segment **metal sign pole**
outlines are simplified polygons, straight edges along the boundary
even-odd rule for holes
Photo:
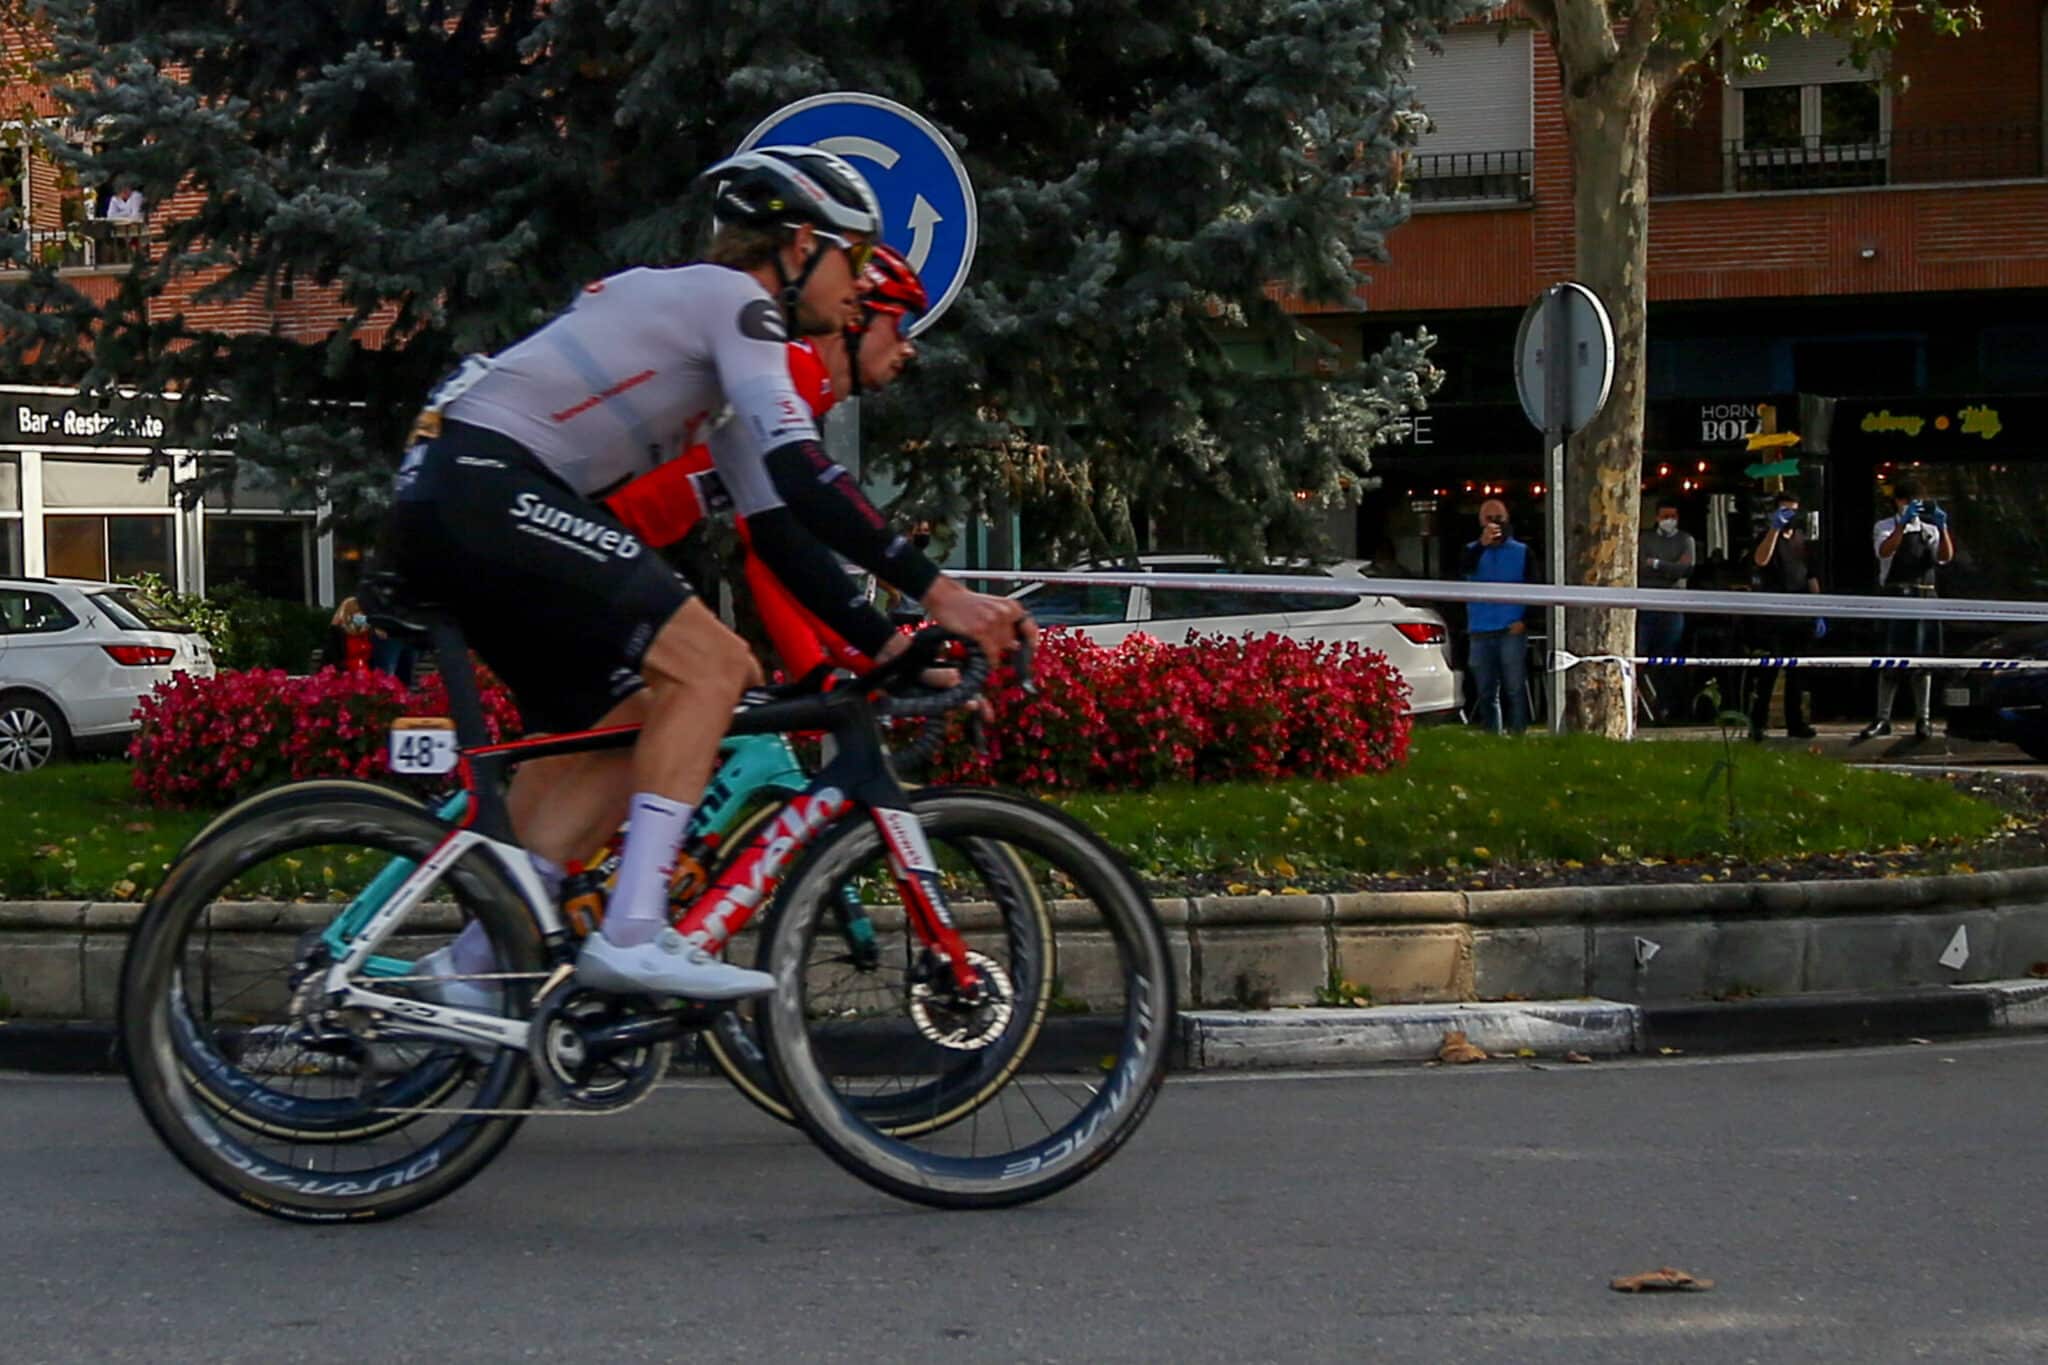
[[[1545,358],[1544,452],[1549,502],[1548,547],[1551,583],[1561,585],[1565,580],[1565,475],[1568,410],[1570,406],[1571,321],[1561,288],[1551,287],[1543,313]],[[1553,733],[1564,732],[1564,671],[1554,663],[1565,651],[1566,612],[1561,604],[1547,608],[1548,655],[1542,662],[1545,671],[1549,726]]]

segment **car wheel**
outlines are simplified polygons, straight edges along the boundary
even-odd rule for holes
[[[18,694],[0,700],[0,773],[22,773],[36,770],[65,755],[69,747],[69,736],[61,715],[49,704],[36,697]]]

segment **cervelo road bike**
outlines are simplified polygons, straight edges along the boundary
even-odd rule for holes
[[[347,793],[281,805],[202,838],[171,873],[138,924],[123,975],[121,1033],[132,1086],[153,1125],[180,1159],[222,1193],[286,1219],[391,1218],[449,1193],[485,1166],[533,1109],[537,1070],[553,1075],[564,1113],[609,1112],[643,1096],[660,1074],[671,1039],[708,1021],[702,1010],[578,991],[569,966],[574,938],[507,828],[497,780],[510,762],[630,744],[630,728],[488,745],[460,633],[443,621],[428,629],[449,685],[468,811],[460,824]],[[769,902],[756,959],[782,983],[757,1009],[763,1049],[775,1079],[808,1132],[845,1168],[895,1195],[940,1206],[994,1206],[1042,1197],[1088,1174],[1135,1131],[1162,1080],[1175,988],[1152,904],[1117,856],[1060,812],[996,792],[935,789],[906,795],[887,769],[879,717],[956,707],[975,693],[978,676],[941,698],[909,702],[884,693],[930,663],[930,648],[917,648],[839,693],[759,702],[736,715],[734,733],[826,731],[839,753],[730,858],[683,924],[723,941]],[[416,864],[338,955],[325,942],[333,907],[321,899],[255,908],[234,894],[241,874],[277,862],[309,871],[323,856]],[[483,925],[497,960],[502,1014],[443,1006],[368,966],[388,943],[417,953],[471,919]],[[222,1057],[267,1089],[299,1084],[409,1122],[342,1141],[309,1141],[294,1123],[268,1133],[253,1101],[229,1100],[194,1079],[194,1057]],[[947,889],[976,878],[972,848],[1001,844],[1057,907],[1052,924],[1078,944],[1079,971],[1051,1003],[1054,1029],[1036,1011],[1054,957],[1042,930],[997,900],[977,920],[952,916]],[[481,1052],[445,1092],[387,1094],[388,1077],[419,1075],[419,1048]],[[849,881],[875,891],[875,953],[853,954],[839,925]],[[305,927],[284,962],[251,962],[250,927]],[[942,1122],[977,1076],[996,1089]],[[387,631],[414,633],[406,620],[385,618]]]
[[[295,1093],[251,1072],[186,1027],[180,1037],[189,1081],[232,1122],[308,1143],[358,1140],[405,1125],[459,1084],[470,1053],[455,1047],[414,1048],[408,1066],[393,1067],[373,1091],[340,1097]],[[780,804],[800,794],[809,776],[785,735],[730,736],[721,746],[719,766],[686,830],[671,891],[671,912],[679,917]],[[795,1122],[752,1025],[750,1005],[718,1012],[700,1035],[704,1055],[751,1103],[782,1122]],[[343,779],[314,779],[267,790],[237,803],[188,840],[177,860],[223,832],[278,811],[342,798],[412,811],[425,810],[424,802],[386,785]],[[985,882],[984,894],[1050,945],[1049,910],[1014,855],[998,843],[964,840],[961,852]],[[862,1100],[864,1112],[891,1133],[941,1126],[985,1098],[1001,1078],[977,1068],[963,1071],[959,1094],[936,1108],[907,1107],[900,1097]],[[331,954],[344,954],[361,928],[417,864],[394,857],[323,925],[320,937]],[[603,898],[615,870],[619,840],[616,836],[571,881],[564,912],[580,936],[602,918]],[[843,902],[835,918],[850,961],[876,954],[876,929],[855,882],[848,881],[835,890]],[[415,980],[412,960],[379,953],[367,962],[364,975],[396,982]],[[304,1060],[245,1036],[240,1050],[268,1069]],[[459,788],[432,806],[436,819],[459,822],[469,809],[468,791]],[[1037,999],[1016,1002],[1030,1019],[1042,1018],[1057,977],[1045,972]],[[1025,1031],[1012,1043],[1018,1058],[1033,1039]],[[544,1090],[554,1076],[542,1071]]]

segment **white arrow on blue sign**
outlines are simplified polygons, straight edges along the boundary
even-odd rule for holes
[[[917,270],[934,305],[909,331],[910,336],[920,333],[946,311],[966,282],[979,235],[975,196],[963,163],[942,134],[925,118],[894,101],[861,92],[836,92],[810,97],[785,106],[756,126],[739,145],[740,152],[759,145],[812,145],[849,159],[874,188],[883,208],[885,242],[903,253]]]

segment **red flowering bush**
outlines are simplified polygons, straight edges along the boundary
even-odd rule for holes
[[[387,730],[398,717],[449,714],[445,689],[437,675],[411,690],[383,672],[328,669],[306,676],[291,676],[280,670],[224,671],[207,680],[183,674],[157,686],[137,707],[139,728],[128,749],[135,790],[153,805],[182,808],[223,806],[275,783],[318,777],[376,778],[389,775]],[[488,727],[494,739],[518,735],[522,725],[508,689],[480,667],[477,675]]]
[[[1273,634],[1256,637],[1199,637],[1179,646],[1138,634],[1109,649],[1067,631],[1047,631],[1037,658],[1038,695],[1024,695],[1013,673],[1001,674],[990,693],[998,714],[983,752],[974,751],[956,729],[933,763],[933,781],[994,782],[1043,790],[1136,789],[1167,782],[1213,782],[1299,777],[1338,778],[1387,769],[1406,761],[1411,729],[1406,683],[1382,655],[1356,646],[1297,641]]]

